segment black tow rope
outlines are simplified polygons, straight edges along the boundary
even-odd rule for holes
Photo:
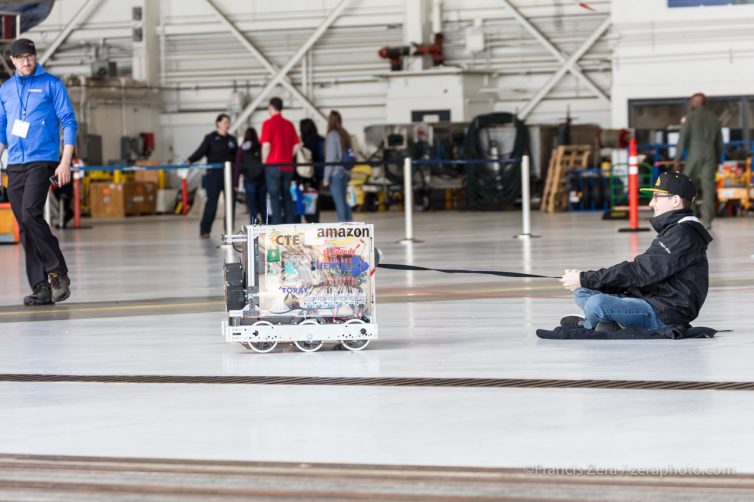
[[[543,278],[558,279],[561,277],[521,273],[514,272],[494,271],[476,270],[454,269],[446,269],[428,268],[410,265],[381,263],[377,265],[380,268],[396,270],[411,271],[433,271],[452,274],[452,273],[467,274],[481,274],[508,277],[531,278]]]

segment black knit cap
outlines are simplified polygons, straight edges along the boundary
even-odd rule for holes
[[[668,171],[661,174],[657,179],[653,188],[641,188],[640,191],[676,195],[688,200],[693,200],[697,193],[697,189],[694,183],[685,175],[679,172],[672,172]]]
[[[11,56],[16,57],[22,54],[36,54],[36,48],[34,42],[29,39],[22,38],[16,40],[11,44],[10,48],[10,52]]]

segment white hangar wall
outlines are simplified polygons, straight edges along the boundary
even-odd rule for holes
[[[754,26],[754,5],[738,5],[685,8],[669,8],[665,0],[614,0],[612,4],[612,36],[614,40],[612,102],[612,124],[617,127],[628,125],[628,103],[630,99],[687,97],[696,92],[703,92],[710,96],[754,95],[754,38],[751,31]]]
[[[597,123],[604,126],[626,127],[629,99],[685,96],[700,90],[710,95],[747,95],[754,86],[754,41],[750,34],[754,13],[754,5],[669,9],[665,0],[595,0],[583,3],[545,0],[444,0],[439,2],[447,65],[488,75],[474,92],[480,95],[477,110],[521,112],[563,64],[505,4],[510,5],[566,58],[578,50],[608,16],[612,26],[576,61],[581,71],[612,103],[598,97],[584,80],[567,71],[526,117],[528,123],[557,123],[569,112],[577,123]],[[116,158],[120,134],[134,135],[154,125],[151,115],[158,114],[158,158],[166,161],[188,155],[205,133],[212,129],[215,115],[226,110],[236,114],[253,101],[271,78],[270,70],[249,52],[218,15],[212,4],[277,68],[284,66],[335,8],[340,0],[278,0],[162,0],[58,0],[49,18],[29,34],[44,52],[83,8],[79,22],[45,65],[57,75],[90,75],[96,61],[116,62],[119,75],[129,81],[116,80],[117,85],[147,86],[160,92],[160,105],[140,106],[136,97],[129,98],[126,109],[113,98],[96,106],[112,108],[112,113],[90,113],[91,121],[101,115],[106,123],[89,123],[89,131],[117,137],[105,143],[105,158]],[[433,0],[350,0],[331,26],[288,74],[294,87],[325,114],[334,107],[341,111],[351,132],[360,134],[365,126],[388,121],[388,62],[377,55],[378,48],[411,42],[430,41]],[[279,86],[270,93],[282,96],[289,106],[287,114],[293,121],[309,115],[320,119],[287,89]],[[264,98],[249,122],[258,127],[266,115]],[[134,19],[133,7],[141,7],[141,20]],[[141,41],[134,41],[135,30],[141,30]],[[482,44],[470,50],[475,39]],[[415,71],[417,62],[406,65]]]

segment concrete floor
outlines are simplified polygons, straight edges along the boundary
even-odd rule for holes
[[[93,222],[94,229],[58,231],[71,272],[73,295],[62,305],[37,311],[19,306],[26,289],[21,248],[0,246],[1,279],[0,298],[0,375],[35,374],[80,375],[255,375],[357,377],[423,377],[709,381],[754,382],[754,259],[754,217],[716,220],[710,252],[711,290],[696,325],[734,330],[710,340],[654,341],[549,341],[536,338],[535,329],[555,327],[561,316],[578,311],[554,279],[514,279],[421,272],[377,271],[380,339],[359,353],[329,350],[306,354],[288,348],[261,355],[224,342],[220,334],[223,253],[217,246],[221,222],[217,220],[212,241],[198,239],[198,221],[179,217],[153,217],[109,223]],[[17,382],[0,379],[0,453],[486,467],[576,466],[727,469],[729,473],[754,473],[754,393],[749,391],[396,387],[56,382]],[[375,226],[377,245],[385,254],[384,261],[433,267],[491,269],[559,276],[564,268],[595,268],[627,259],[646,248],[655,233],[626,234],[616,232],[625,222],[604,222],[595,213],[533,215],[533,230],[543,237],[524,242],[511,237],[520,232],[520,213],[417,213],[414,232],[423,242],[409,246],[396,243],[402,236],[402,213],[356,215]]]

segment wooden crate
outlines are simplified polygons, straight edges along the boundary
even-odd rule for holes
[[[567,210],[568,205],[567,177],[571,169],[587,169],[592,149],[591,145],[563,145],[554,149],[550,161],[544,187],[542,201],[540,208],[542,212],[554,212]]]

